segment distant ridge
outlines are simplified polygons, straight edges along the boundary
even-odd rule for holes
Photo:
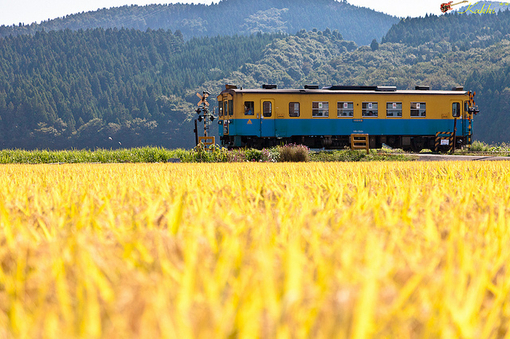
[[[369,45],[373,39],[380,40],[393,24],[399,22],[398,18],[366,8],[354,6],[345,1],[327,0],[223,0],[218,3],[209,5],[195,4],[179,4],[136,6],[126,6],[69,15],[61,18],[45,21],[39,24],[34,23],[27,25],[0,26],[0,38],[11,35],[30,34],[43,30],[47,31],[69,29],[74,30],[96,28],[132,28],[144,31],[148,29],[180,30],[185,39],[204,36],[231,35],[239,34],[244,35],[259,32],[280,32],[294,34],[302,29],[311,30],[315,28],[319,30],[330,29],[339,31],[345,39],[353,41],[360,45]]]
[[[403,43],[414,46],[419,46],[429,43],[438,43],[442,41],[448,42],[458,47],[459,49],[464,50],[474,47],[487,47],[510,36],[510,10],[496,12],[495,14],[477,15],[458,14],[457,12],[452,12],[448,14],[439,16],[428,16],[424,18],[409,18],[401,20],[398,24],[393,25],[381,42]]]

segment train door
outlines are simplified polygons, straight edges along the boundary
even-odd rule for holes
[[[274,99],[262,99],[261,102],[260,128],[260,137],[274,137],[275,131],[275,124]]]
[[[233,98],[230,94],[223,98],[223,114],[224,118],[223,123],[223,133],[225,136],[228,135],[235,135],[236,133],[235,128],[235,124],[233,124]]]
[[[456,135],[459,136],[464,136],[464,125],[463,120],[462,105],[460,101],[452,101],[451,104],[451,112],[452,116],[456,121],[455,125],[456,131]]]
[[[275,107],[275,113],[274,111],[275,117],[275,137],[280,138],[287,137],[288,135],[288,121],[285,117],[285,112],[286,108],[283,109],[279,107]],[[299,103],[290,102],[288,107],[292,107],[292,116],[295,116],[295,113],[299,114]],[[290,108],[289,110],[289,116],[290,114]]]
[[[467,136],[468,134],[468,130],[469,120],[468,122],[469,114],[469,101],[464,101],[462,120],[463,120],[463,128],[462,132],[464,136]]]
[[[228,123],[228,118],[224,116],[225,109],[224,108],[223,96],[219,95],[217,99],[218,101],[218,115],[220,120],[221,126],[220,124],[219,135],[222,136],[227,135],[229,134]]]

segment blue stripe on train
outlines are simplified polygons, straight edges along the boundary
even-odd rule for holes
[[[453,131],[454,127],[454,120],[448,119],[322,119],[319,118],[315,119],[267,119],[263,120],[255,119],[232,119],[229,128],[229,135],[273,137],[290,137],[294,135],[348,135],[358,133],[365,133],[371,135],[433,135],[437,132],[442,131]],[[467,135],[467,127],[468,121],[460,118],[457,122],[457,136]],[[222,135],[222,128],[219,133]]]

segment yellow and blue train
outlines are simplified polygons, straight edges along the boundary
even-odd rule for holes
[[[460,86],[449,91],[441,90],[432,90],[424,86],[418,86],[413,90],[398,90],[393,86],[335,86],[320,88],[316,86],[306,86],[302,89],[277,89],[275,85],[265,85],[260,89],[243,89],[227,84],[225,89],[218,95],[220,134],[221,144],[226,147],[247,147],[260,148],[289,143],[302,144],[312,148],[342,148],[351,144],[350,137],[354,134],[368,134],[370,148],[380,148],[384,144],[392,147],[418,151],[425,148],[437,149],[438,135],[449,135],[457,147],[469,144],[471,140],[471,126],[473,115],[478,113],[473,100],[474,93],[466,91]]]

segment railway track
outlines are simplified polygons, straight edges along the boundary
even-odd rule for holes
[[[418,157],[418,161],[510,161],[510,156],[503,156],[481,155],[456,155],[434,154],[411,154],[408,156]]]

